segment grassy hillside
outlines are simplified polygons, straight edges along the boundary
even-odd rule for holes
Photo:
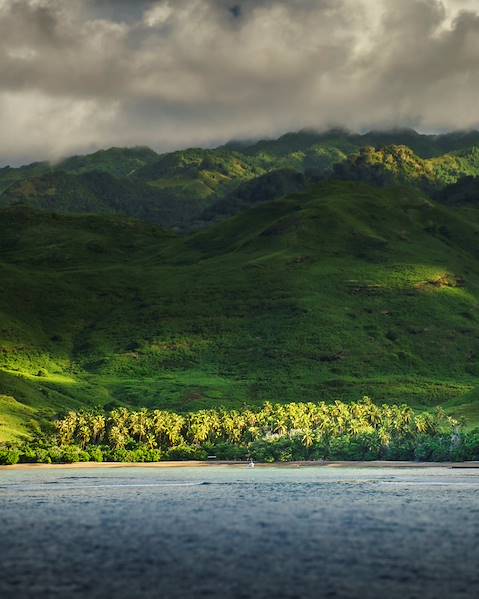
[[[264,204],[193,235],[179,237],[150,225],[107,216],[62,216],[18,208],[3,209],[0,218],[0,327],[2,343],[0,357],[0,439],[28,430],[28,426],[67,408],[98,405],[141,405],[186,411],[220,404],[231,408],[245,403],[257,405],[265,401],[356,400],[366,393],[378,401],[404,401],[415,407],[445,406],[450,413],[479,421],[479,398],[475,390],[479,373],[479,228],[459,210],[452,211],[407,188],[379,189],[356,183],[339,182],[320,185],[311,192]]]

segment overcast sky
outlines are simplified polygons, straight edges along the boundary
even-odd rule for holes
[[[148,145],[161,151],[189,146],[218,144],[233,138],[255,138],[307,127],[343,126],[355,130],[404,126],[432,132],[479,126],[479,0],[0,0],[0,163],[16,163],[36,159],[55,159],[68,154],[116,145]]]

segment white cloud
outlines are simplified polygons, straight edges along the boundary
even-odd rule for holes
[[[169,2],[161,2],[149,9],[145,12],[144,19],[145,24],[150,27],[156,27],[165,24],[172,15],[174,10]]]

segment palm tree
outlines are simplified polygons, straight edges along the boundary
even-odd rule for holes
[[[309,448],[313,445],[314,441],[314,434],[312,430],[310,429],[304,429],[303,432],[302,441],[304,445],[308,448]]]
[[[92,432],[87,419],[83,414],[80,418],[80,420],[77,431],[77,435],[80,442],[81,447],[84,448],[88,445],[92,437]]]
[[[209,410],[201,410],[189,415],[188,424],[189,431],[192,442],[200,444],[206,442],[209,438],[211,433],[210,418]]]
[[[180,444],[184,441],[184,437],[183,433],[185,429],[186,424],[185,417],[181,415],[167,412],[166,430],[166,434],[168,442],[170,446],[175,446]]]
[[[63,445],[68,445],[72,444],[74,440],[78,422],[78,416],[76,412],[70,411],[63,419],[57,420],[54,424],[56,429],[58,442],[60,446]]]
[[[109,431],[109,440],[112,446],[116,449],[123,448],[126,444],[128,437],[125,433],[124,429],[114,424]]]
[[[139,411],[133,412],[130,416],[129,421],[131,429],[132,435],[137,437],[138,440],[141,444],[146,437],[151,426],[148,409],[144,408]]]
[[[88,420],[88,424],[91,430],[92,441],[95,443],[100,443],[102,440],[105,433],[106,427],[106,420],[104,415],[100,413],[90,414]]]

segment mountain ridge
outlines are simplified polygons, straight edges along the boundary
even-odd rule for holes
[[[410,184],[432,193],[465,177],[479,175],[479,132],[461,132],[435,136],[420,134],[412,130],[402,130],[356,134],[337,129],[322,133],[307,131],[286,134],[276,140],[262,140],[249,145],[232,143],[213,149],[190,148],[160,155],[148,148],[112,148],[87,155],[70,157],[55,165],[37,163],[16,169],[0,169],[0,206],[22,203],[34,207],[67,213],[98,212],[119,213],[183,231],[206,226],[261,201],[284,197],[287,193],[304,190],[319,180],[331,178],[363,181],[381,185]],[[44,182],[60,180],[58,193],[56,184],[46,186]],[[69,176],[69,186],[61,185],[61,178]]]

